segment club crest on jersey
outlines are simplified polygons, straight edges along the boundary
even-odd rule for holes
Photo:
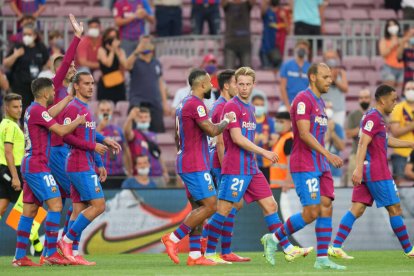
[[[208,189],[209,191],[213,191],[214,189],[213,185],[208,185]]]
[[[57,188],[54,186],[52,186],[51,189],[52,192],[55,193],[57,192]]]
[[[42,118],[47,122],[51,121],[52,119],[52,118],[48,112],[47,111],[43,111],[42,114]]]
[[[304,102],[299,102],[297,106],[297,114],[301,115],[305,114],[306,110],[306,106]]]
[[[232,193],[232,197],[236,198],[238,196],[238,192],[237,191],[233,191]]]
[[[250,130],[255,130],[256,128],[256,124],[253,122],[247,122],[243,121],[242,126],[242,127],[247,129]]]
[[[370,121],[367,121],[364,127],[365,130],[370,131],[371,131],[374,125],[374,122],[372,120],[368,120]]]
[[[100,193],[100,188],[99,187],[95,187],[95,191],[96,193]]]
[[[63,124],[65,125],[69,125],[71,122],[71,120],[68,116],[66,119],[65,117]]]
[[[197,110],[199,117],[203,117],[206,116],[206,112],[204,107],[200,105],[200,106],[197,107]]]

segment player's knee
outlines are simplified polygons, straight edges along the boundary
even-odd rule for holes
[[[274,201],[268,201],[266,205],[263,206],[263,210],[264,216],[270,215],[273,214],[277,212],[277,207],[278,207],[276,202]]]
[[[310,223],[317,219],[319,217],[321,210],[320,206],[318,205],[315,205],[311,206],[306,206],[303,210],[303,216],[304,220],[306,223]]]
[[[389,216],[392,217],[397,216],[401,216],[402,214],[402,210],[400,204],[397,204],[387,207],[388,213],[389,211]]]
[[[241,210],[243,206],[243,201],[239,201],[241,202],[234,203],[233,207],[236,208],[237,211]]]
[[[106,205],[105,204],[105,203],[101,204],[97,204],[99,205],[95,206],[96,214],[97,216],[105,212]]]

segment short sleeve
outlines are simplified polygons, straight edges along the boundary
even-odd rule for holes
[[[35,109],[35,113],[30,115],[33,116],[35,120],[35,123],[42,126],[47,128],[48,129],[55,124],[57,124],[56,120],[50,116],[50,115],[46,109]]]
[[[401,104],[397,104],[390,115],[390,123],[401,122],[403,113],[402,111],[402,107],[403,108]]]
[[[287,62],[284,62],[281,67],[280,72],[280,77],[285,78],[287,78]]]
[[[290,138],[285,141],[284,150],[285,155],[288,156],[292,153],[291,152],[293,145],[293,138]]]
[[[189,107],[190,108],[190,112],[192,116],[195,120],[198,123],[203,121],[209,119],[207,112],[207,109],[204,103],[200,101],[199,103],[194,102],[193,101]]]
[[[241,122],[242,117],[241,112],[238,106],[235,104],[231,102],[230,103],[226,103],[226,104],[223,109],[222,116],[223,118],[225,113],[234,113],[235,117],[235,119],[231,122],[229,123],[227,127],[230,129],[233,128],[241,128],[240,122]]]
[[[11,124],[8,124],[5,128],[3,134],[3,142],[6,143],[14,144],[16,130],[15,126],[14,128]]]
[[[307,97],[302,94],[301,96],[297,96],[293,102],[293,104],[291,108],[292,111],[295,115],[296,121],[301,120],[310,120],[311,117],[313,104],[311,102],[308,97]]]
[[[345,137],[343,128],[338,124],[335,124],[335,132],[338,137],[343,140]]]
[[[153,12],[151,7],[148,1],[147,0],[143,0],[143,7],[146,12],[150,15],[153,15]]]
[[[377,118],[376,118],[373,116],[366,116],[363,122],[361,130],[362,132],[363,133],[371,137],[372,138],[380,131],[381,125]]]

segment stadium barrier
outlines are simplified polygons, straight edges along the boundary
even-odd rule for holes
[[[99,217],[84,231],[80,245],[80,251],[90,254],[110,254],[151,252],[149,253],[163,252],[164,248],[160,241],[162,234],[172,231],[184,218],[190,210],[184,189],[168,189],[122,190],[104,190],[107,203],[106,212]],[[400,250],[400,246],[389,225],[388,216],[384,208],[379,209],[374,207],[368,208],[364,216],[355,223],[353,230],[345,244],[348,250],[386,250],[391,249]],[[260,237],[268,231],[264,221],[262,213],[257,204],[251,204],[243,208],[236,216],[233,243],[233,251],[261,251]],[[294,189],[282,194],[279,189],[274,189],[273,193],[280,207],[280,213],[283,220],[302,209]],[[352,189],[342,188],[335,191],[336,197],[334,203],[333,226],[335,236],[341,218],[349,208],[351,203]],[[414,195],[414,188],[402,188],[400,192],[405,221],[411,236],[414,237],[414,203],[411,199]],[[13,255],[15,250],[16,236],[15,232],[2,221],[0,225],[0,255]],[[316,246],[316,240],[314,232],[314,223],[295,234],[292,241],[303,246]],[[181,251],[188,251],[188,240],[181,242]],[[8,211],[3,218],[8,216]],[[64,217],[62,216],[62,226]]]

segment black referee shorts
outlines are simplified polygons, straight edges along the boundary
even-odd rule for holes
[[[15,203],[20,195],[21,191],[16,191],[12,188],[11,183],[12,185],[11,178],[12,180],[11,174],[7,166],[1,165],[0,166],[0,199],[6,198],[5,199],[10,199],[10,202]],[[20,166],[16,166],[16,168],[21,184],[22,189],[23,187],[23,180],[20,171]]]

